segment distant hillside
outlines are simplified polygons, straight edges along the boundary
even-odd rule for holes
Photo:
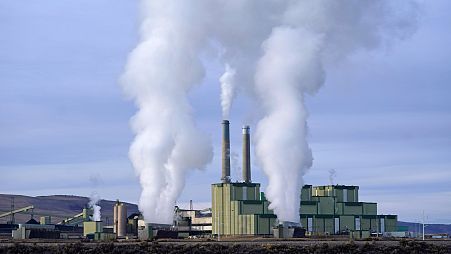
[[[447,233],[451,236],[451,224],[426,224],[425,229],[425,234],[440,233]],[[422,224],[418,223],[414,223],[408,222],[398,221],[398,225],[401,226],[408,226],[409,230],[409,231],[416,232],[422,232]]]
[[[16,195],[0,194],[0,213],[9,212],[11,208],[11,198],[14,197],[15,207],[17,209],[32,205],[35,207],[34,212],[34,218],[39,221],[39,216],[50,215],[52,218],[52,223],[57,223],[66,218],[71,217],[82,212],[82,209],[88,205],[89,198],[85,197],[65,195],[39,196],[35,197]],[[116,201],[104,200],[100,200],[102,219],[106,224],[111,225],[113,216],[113,206]],[[16,223],[23,223],[29,220],[31,216],[28,214],[16,214],[15,217]],[[138,211],[137,205],[128,203],[126,203],[128,214],[130,214]],[[10,220],[9,216],[0,219],[0,223],[5,223]]]

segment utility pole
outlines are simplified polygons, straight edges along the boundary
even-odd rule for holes
[[[11,198],[11,224],[15,224],[15,219],[13,211],[15,210],[15,201],[13,195]]]
[[[423,209],[422,220],[423,218],[422,229],[422,239],[424,242],[425,238],[425,220],[424,211]]]

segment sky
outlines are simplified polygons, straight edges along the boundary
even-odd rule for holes
[[[136,110],[132,101],[126,97],[118,82],[130,52],[138,42],[139,13],[137,0],[78,0],[45,0],[35,1],[0,0],[0,192],[36,196],[40,195],[63,194],[87,196],[96,191],[103,199],[119,199],[137,203],[140,193],[140,185],[128,158],[128,149],[133,137],[129,123]],[[360,201],[378,202],[378,213],[398,214],[399,220],[416,222],[420,220],[424,209],[429,223],[451,223],[451,31],[450,0],[421,1],[421,13],[416,33],[406,40],[395,42],[379,50],[357,52],[338,65],[328,69],[325,86],[316,95],[307,97],[309,137],[315,163],[304,177],[306,184],[321,185],[330,184],[329,172],[332,168],[336,173],[333,184],[360,185]],[[223,70],[221,63],[209,59],[204,62],[207,72],[203,83],[194,89],[190,95],[196,121],[200,129],[212,139],[215,148],[213,161],[202,171],[195,171],[188,176],[185,188],[178,202],[184,206],[191,199],[198,208],[209,206],[210,199],[210,185],[220,179],[220,155],[221,115],[219,78]],[[252,111],[242,109],[252,108],[253,100],[239,95],[231,111],[231,131],[232,153],[241,154],[241,125],[251,124],[251,136],[256,124]],[[254,159],[252,165],[252,181],[262,183],[263,190],[268,181]],[[240,181],[241,171],[233,166],[232,179]]]

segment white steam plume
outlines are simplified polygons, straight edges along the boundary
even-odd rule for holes
[[[101,221],[101,208],[99,204],[101,200],[99,195],[95,192],[93,192],[90,197],[89,206],[92,210],[93,208],[93,215],[92,217],[93,221]]]
[[[141,39],[138,45],[130,55],[122,81],[125,91],[134,98],[139,110],[132,120],[132,126],[136,136],[130,149],[129,155],[136,172],[139,176],[142,189],[139,205],[146,221],[157,223],[172,223],[174,203],[184,187],[186,171],[193,169],[202,169],[212,158],[212,148],[208,139],[195,125],[191,115],[191,108],[187,96],[192,87],[200,83],[204,75],[204,68],[199,57],[205,43],[201,28],[202,24],[202,13],[206,11],[202,6],[192,2],[184,4],[173,1],[142,1],[142,8],[144,16],[141,27]]]
[[[299,191],[302,184],[302,176],[306,169],[312,166],[312,154],[305,137],[307,133],[306,119],[307,115],[304,103],[303,92],[312,89],[311,85],[323,83],[322,69],[318,59],[319,49],[317,45],[323,41],[321,37],[312,35],[306,30],[298,30],[284,27],[275,29],[264,45],[264,55],[258,65],[256,76],[256,88],[261,98],[266,115],[258,124],[256,135],[257,146],[256,151],[257,156],[261,161],[262,166],[269,179],[268,187],[266,193],[279,220],[295,222],[299,220],[299,209],[292,209],[299,206]]]
[[[350,0],[346,1],[309,0],[289,2],[280,24],[272,29],[272,33],[263,44],[263,55],[258,64],[255,77],[256,90],[265,115],[263,119],[258,123],[256,135],[256,150],[257,156],[269,180],[266,194],[271,203],[270,208],[274,209],[280,221],[299,222],[300,188],[303,184],[302,177],[311,166],[313,161],[312,153],[307,142],[307,112],[304,99],[306,94],[314,94],[325,81],[325,63],[336,61],[359,49],[370,49],[378,46],[388,37],[402,37],[413,28],[410,14],[414,7],[411,2]],[[403,13],[390,7],[401,7],[407,5],[408,12]]]
[[[221,102],[223,119],[228,119],[233,98],[235,94],[235,77],[236,71],[228,64],[226,64],[224,74],[220,77],[221,89]]]
[[[269,180],[267,195],[275,212],[282,221],[298,221],[300,189],[303,183],[302,177],[312,164],[312,154],[307,141],[307,113],[304,97],[308,94],[315,94],[325,81],[327,68],[358,50],[373,49],[409,35],[415,30],[416,3],[409,0],[349,0],[345,1],[327,0],[265,0],[257,1],[235,0],[193,0],[189,1],[161,0],[143,0],[144,19],[141,28],[141,40],[136,49],[131,53],[122,82],[126,92],[134,98],[139,109],[132,122],[136,137],[130,149],[130,157],[139,176],[143,190],[140,201],[140,207],[148,221],[168,223],[171,219],[173,204],[183,187],[185,174],[189,169],[201,168],[211,159],[212,151],[210,144],[195,126],[187,96],[192,87],[201,82],[204,75],[204,68],[199,58],[204,50],[215,50],[210,44],[218,45],[223,54],[218,54],[226,66],[225,72],[221,78],[223,115],[227,117],[236,91],[243,91],[256,98],[263,118],[258,122],[255,141],[257,158]]]
[[[331,169],[327,172],[329,172],[329,181],[330,185],[334,185],[334,181],[336,176],[336,171],[335,169]]]
[[[231,163],[231,168],[233,173],[232,178],[235,179],[240,179],[241,177],[241,172],[240,161],[240,157],[238,153],[231,151],[230,155]]]

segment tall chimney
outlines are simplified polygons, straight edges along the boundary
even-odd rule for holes
[[[243,126],[242,131],[243,131],[243,135],[242,160],[242,170],[243,180],[246,184],[251,182],[251,172],[250,151],[250,130],[249,126]]]
[[[230,183],[230,140],[229,125],[229,121],[227,120],[223,120],[222,124],[223,129],[222,148],[222,177],[221,179],[223,183]]]

